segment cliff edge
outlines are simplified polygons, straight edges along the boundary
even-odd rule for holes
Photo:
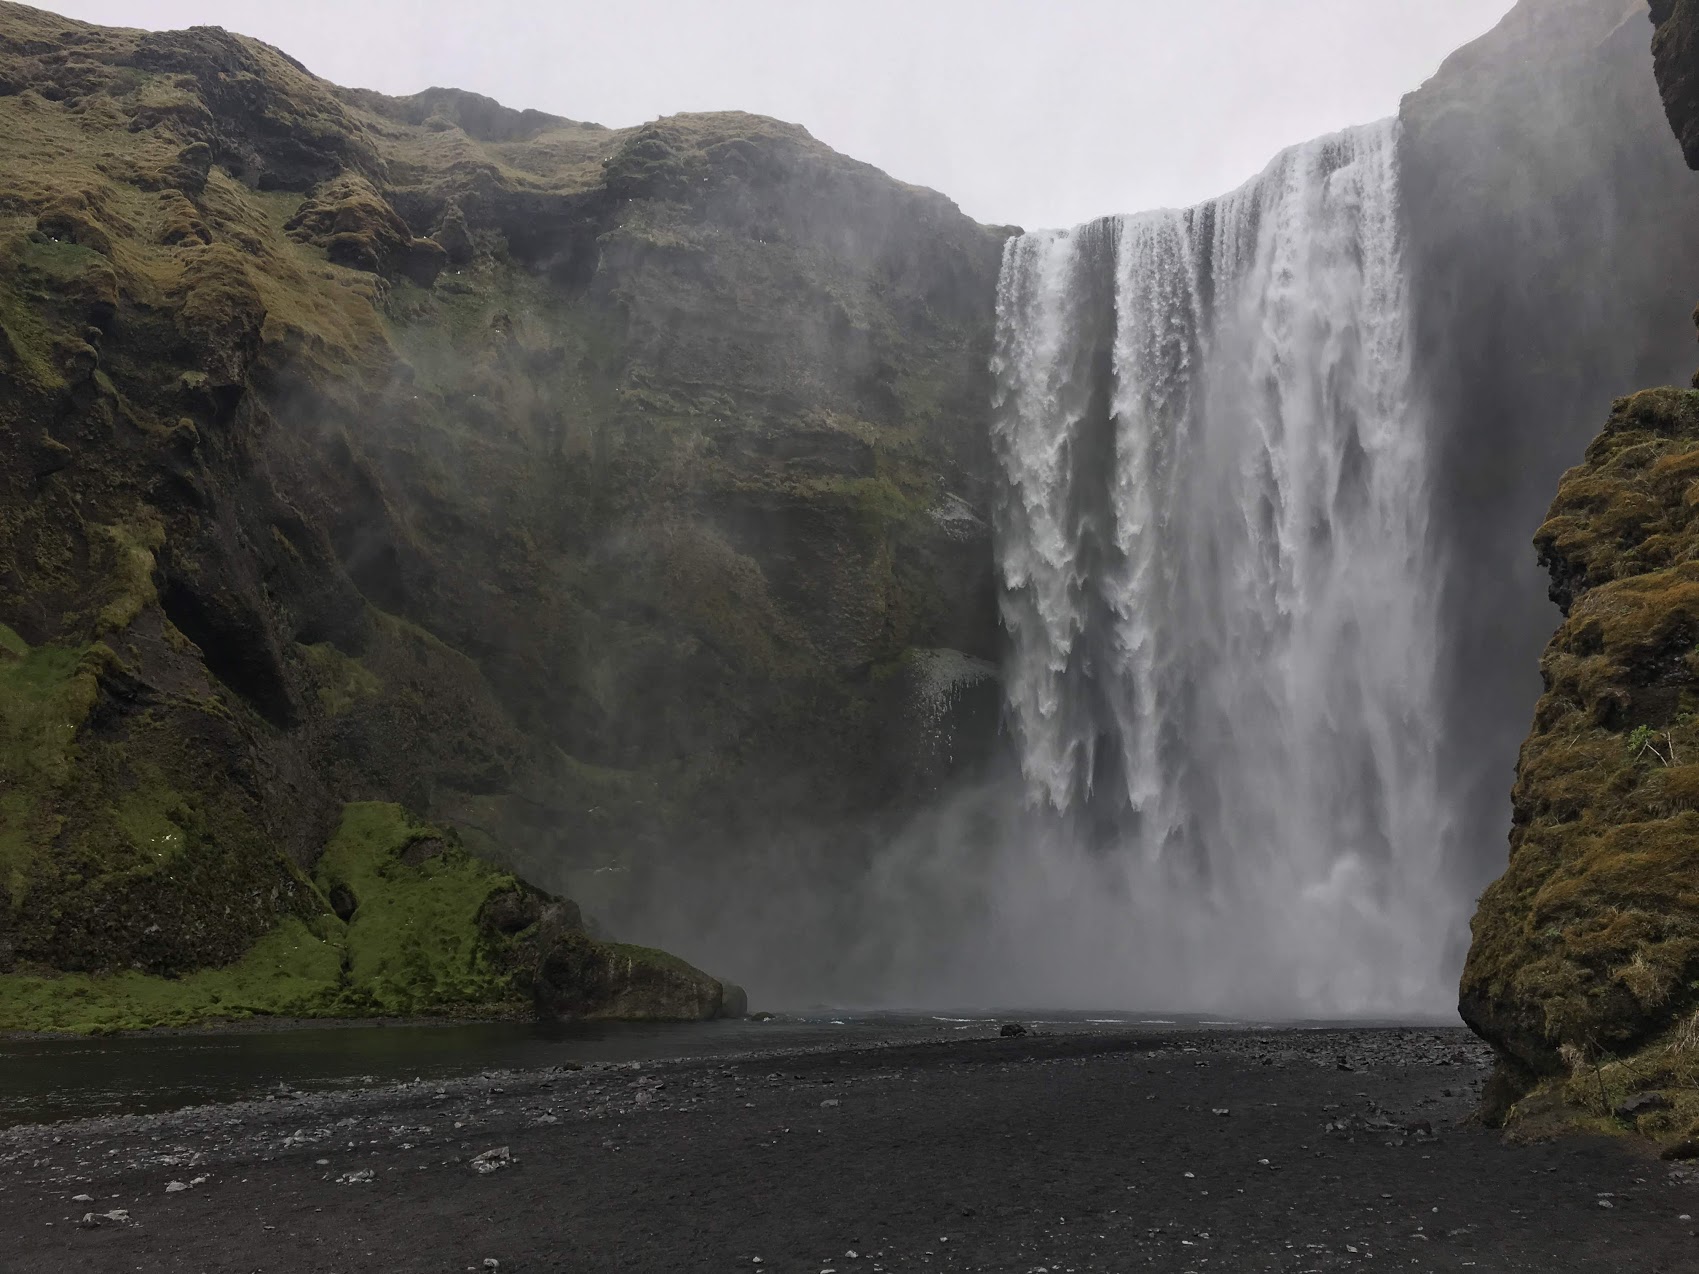
[[[1460,997],[1464,1018],[1498,1052],[1499,1066],[1485,1114],[1529,1127],[1589,1120],[1637,1129],[1664,1142],[1669,1157],[1699,1157],[1699,584],[1699,391],[1672,388],[1646,391],[1621,400],[1580,466],[1567,472],[1534,544],[1565,619],[1540,662],[1544,689],[1518,763],[1509,869],[1481,898]],[[1692,40],[1699,5],[1653,3],[1655,66],[1667,113],[1690,163],[1699,164],[1699,45]]]
[[[243,960],[283,925],[347,927],[322,866],[355,810],[377,808],[561,895],[583,880],[628,881],[811,821],[854,825],[932,789],[967,750],[910,746],[904,700],[915,667],[943,650],[984,661],[997,641],[981,415],[1001,233],[976,225],[945,199],[837,155],[796,127],[745,114],[681,116],[614,131],[439,88],[401,99],[330,85],[275,48],[214,28],[149,32],[103,28],[0,2],[0,830],[0,1028],[59,1020],[35,1006],[80,978],[184,980]],[[468,879],[462,960],[495,958],[468,918],[513,884]],[[614,966],[601,948],[554,964],[593,984]],[[435,855],[377,876],[437,871]]]

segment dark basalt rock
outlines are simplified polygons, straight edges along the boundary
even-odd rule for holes
[[[582,933],[568,931],[547,942],[541,952],[532,983],[539,1013],[546,1017],[566,1019],[616,1018],[626,1020],[694,1021],[747,1015],[747,999],[741,988],[712,977],[677,958],[653,949],[598,941]]]
[[[1652,46],[1658,83],[1669,121],[1690,167],[1699,169],[1699,4],[1692,0],[1650,0],[1651,19],[1656,29]]]

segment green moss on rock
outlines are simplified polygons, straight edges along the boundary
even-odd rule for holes
[[[209,28],[162,33],[101,28],[0,1],[0,549],[0,617],[28,642],[0,647],[0,735],[21,785],[0,790],[26,816],[4,827],[0,969],[182,980],[242,961],[257,934],[320,917],[330,900],[312,885],[348,800],[394,801],[541,882],[617,863],[634,878],[746,846],[753,828],[786,843],[800,824],[875,826],[907,761],[882,745],[882,700],[867,671],[914,644],[992,654],[998,634],[986,519],[943,525],[925,513],[943,501],[983,509],[992,462],[982,420],[1001,232],[974,224],[945,199],[843,157],[794,126],[740,113],[674,117],[623,131],[520,111],[446,89],[401,99],[326,84],[268,45]],[[407,939],[406,907],[468,910],[449,858],[436,865],[380,864],[394,924],[351,910],[349,950],[371,1011],[485,997],[502,959],[523,977],[533,941],[508,932],[483,955]],[[610,996],[649,963],[600,955]]]
[[[401,1015],[525,1002],[524,992],[515,986],[512,970],[499,963],[479,925],[480,915],[492,898],[519,887],[515,878],[471,856],[437,829],[416,825],[394,804],[364,803],[347,806],[339,829],[315,867],[315,882],[326,899],[347,898],[350,906],[344,946],[347,969],[346,1008],[374,1015]]]
[[[414,821],[393,803],[351,803],[307,885],[312,905],[285,917],[229,964],[169,977],[128,969],[102,973],[0,972],[0,1030],[99,1032],[266,1017],[353,1018],[380,1016],[513,1016],[540,1010],[552,1016],[688,1021],[744,1011],[742,992],[659,950],[597,941],[582,932],[575,907],[541,893],[462,848],[451,830]]]
[[[313,922],[291,916],[261,938],[239,962],[170,979],[129,970],[112,974],[0,975],[0,1029],[88,1034],[159,1027],[184,1027],[214,1021],[240,1021],[258,1017],[304,1017],[337,1016],[344,944],[334,917]]]
[[[1653,1082],[1680,1092],[1677,1109],[1699,1115],[1690,1021],[1699,1002],[1699,510],[1687,497],[1699,472],[1699,392],[1657,389],[1621,400],[1581,466],[1569,472],[1535,541],[1566,616],[1541,662],[1546,687],[1518,765],[1509,868],[1481,898],[1462,986],[1463,1015],[1500,1053],[1496,1115],[1606,1108],[1638,1084]],[[1656,1132],[1686,1134],[1677,1120],[1659,1122]]]

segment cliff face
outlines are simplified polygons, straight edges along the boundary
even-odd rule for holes
[[[1534,667],[1554,622],[1545,577],[1526,549],[1529,529],[1539,525],[1561,475],[1583,453],[1611,400],[1639,386],[1686,382],[1692,365],[1685,325],[1699,273],[1699,190],[1670,137],[1652,74],[1644,0],[1523,0],[1493,32],[1456,53],[1404,106],[1404,183],[1419,370],[1433,404],[1436,486],[1433,527],[1442,579],[1447,790],[1461,795],[1453,816],[1459,878],[1482,886],[1501,866],[1510,765],[1541,689]]]
[[[1669,122],[1681,145],[1682,152],[1690,167],[1699,169],[1699,9],[1689,0],[1650,0],[1651,15],[1655,28],[1653,48],[1657,80]]]
[[[103,29],[0,2],[0,971],[135,969],[172,977],[235,959],[285,917],[323,914],[312,870],[350,800],[391,800],[451,828],[472,847],[558,889],[579,869],[632,877],[760,829],[867,818],[937,784],[959,749],[911,744],[904,699],[940,649],[986,660],[997,639],[986,502],[985,372],[1001,239],[938,197],[832,153],[798,128],[743,114],[676,117],[622,132],[517,110],[448,89],[399,100],[325,84],[275,49],[207,27],[165,34]]]
[[[1608,1118],[1626,1095],[1658,1089],[1669,1106],[1638,1117],[1640,1129],[1699,1152],[1699,919],[1699,587],[1699,392],[1662,388],[1620,400],[1580,466],[1566,473],[1535,542],[1565,620],[1540,661],[1544,690],[1518,764],[1509,869],[1481,898],[1461,990],[1464,1019],[1496,1046],[1501,1064],[1489,1115],[1537,1118],[1564,1109]],[[1688,78],[1696,69],[1669,22],[1687,17],[1687,6],[1654,5],[1658,77],[1676,134],[1686,144],[1693,113]],[[1691,291],[1699,272],[1684,268],[1676,277]]]

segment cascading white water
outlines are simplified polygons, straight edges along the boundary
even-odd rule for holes
[[[1131,994],[1179,1008],[1276,1006],[1314,1012],[1445,1010],[1454,996],[1444,969],[1459,906],[1441,876],[1445,819],[1438,777],[1436,582],[1430,562],[1428,422],[1412,388],[1409,309],[1401,257],[1396,120],[1295,147],[1241,191],[1194,209],[1107,219],[1069,231],[1029,233],[1008,244],[1000,283],[994,439],[1007,481],[997,534],[1011,652],[1006,672],[1009,711],[1045,853],[1090,862],[1094,895],[1115,894],[1121,932],[1106,947]]]

